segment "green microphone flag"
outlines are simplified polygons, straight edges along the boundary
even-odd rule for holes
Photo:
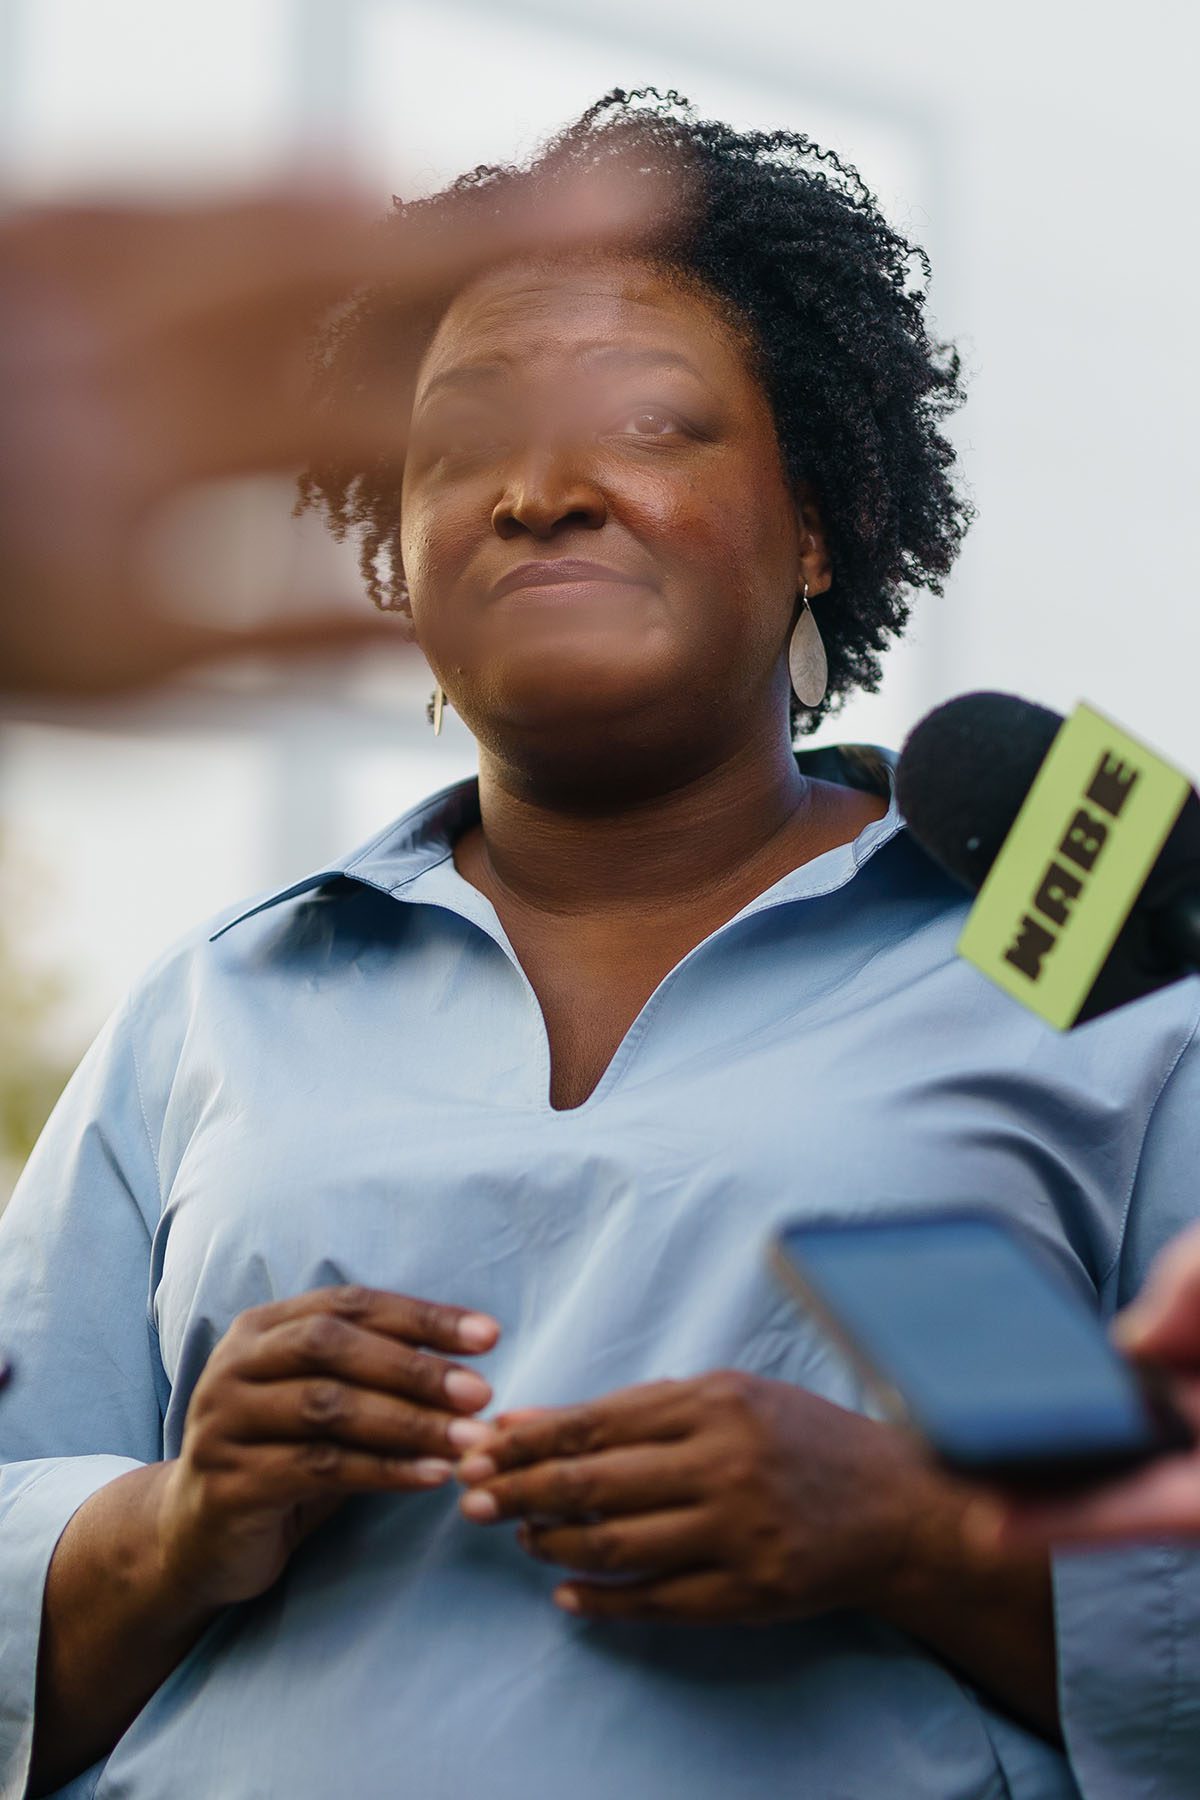
[[[1082,703],[1060,728],[982,887],[957,946],[960,954],[995,983],[1060,1030],[1077,1022],[1117,939],[1188,798],[1188,778],[1097,711]]]

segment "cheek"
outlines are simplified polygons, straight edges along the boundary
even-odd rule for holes
[[[729,554],[761,566],[775,580],[790,582],[795,575],[798,531],[795,499],[771,457],[740,458],[721,487],[719,498],[720,530]]]
[[[432,621],[432,598],[450,595],[477,546],[479,534],[478,509],[460,489],[441,492],[435,497],[415,488],[403,493],[401,541],[405,574],[413,598],[414,618],[419,628],[424,620]]]
[[[679,496],[655,521],[663,546],[663,560],[674,564],[691,592],[709,598],[704,610],[708,630],[731,646],[759,642],[774,655],[781,634],[788,629],[795,606],[797,540],[794,510],[788,490],[744,477],[740,468],[729,478]]]
[[[757,562],[779,567],[793,513],[788,495],[774,483],[765,483],[744,458],[724,457],[660,478],[655,471],[641,471],[637,483],[615,480],[610,487],[614,512],[666,565],[703,571],[711,580],[714,570],[747,569]]]

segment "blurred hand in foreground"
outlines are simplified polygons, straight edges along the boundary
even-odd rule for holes
[[[1072,1497],[1044,1501],[1002,1497],[979,1500],[968,1513],[964,1524],[969,1537],[981,1548],[1019,1549],[1052,1543],[1098,1545],[1169,1535],[1200,1537],[1200,1226],[1194,1226],[1162,1250],[1138,1299],[1117,1319],[1113,1333],[1122,1350],[1171,1374],[1174,1403],[1196,1428],[1198,1444],[1190,1451],[1163,1456],[1136,1472]]]
[[[364,285],[385,284],[416,321],[486,265],[521,253],[622,238],[646,227],[652,197],[608,176],[577,177],[550,196],[513,203],[506,215],[432,227],[418,216],[381,225],[354,199],[302,192],[173,207],[71,206],[8,213],[0,226],[0,691],[68,695],[138,688],[198,662],[230,655],[340,648],[380,633],[384,621],[341,611],[275,617],[239,630],[189,618],[147,570],[146,527],[165,503],[202,481],[297,467],[316,458],[354,461],[403,456],[405,417],[394,392],[368,391],[326,418],[312,405],[309,357],[315,325],[326,310]]]

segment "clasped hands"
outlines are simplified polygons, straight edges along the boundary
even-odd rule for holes
[[[464,1517],[482,1527],[518,1520],[523,1549],[565,1570],[555,1598],[568,1610],[604,1617],[676,1619],[695,1622],[778,1621],[854,1606],[894,1612],[911,1577],[956,1530],[942,1483],[903,1432],[832,1404],[791,1384],[732,1369],[633,1387],[575,1406],[478,1416],[493,1398],[489,1383],[459,1360],[494,1349],[501,1326],[487,1316],[378,1289],[344,1285],[319,1289],[243,1311],[216,1345],[190,1397],[179,1455],[158,1467],[156,1535],[164,1582],[184,1603],[215,1607],[256,1597],[275,1581],[299,1545],[353,1494],[424,1492],[460,1479]],[[615,1575],[618,1585],[587,1578]]]
[[[734,1370],[628,1388],[582,1405],[501,1413],[458,1464],[463,1516],[483,1526],[517,1520],[520,1548],[566,1573],[553,1598],[567,1612],[591,1617],[705,1623],[770,1623],[846,1607],[879,1607],[903,1574],[929,1476],[904,1435],[786,1383]]]

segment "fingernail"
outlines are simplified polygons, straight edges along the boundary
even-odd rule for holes
[[[447,1437],[457,1448],[464,1449],[482,1442],[492,1434],[492,1429],[486,1422],[462,1419],[453,1421],[447,1428]]]
[[[413,1472],[422,1483],[433,1485],[445,1482],[454,1472],[454,1465],[448,1461],[434,1458],[420,1458],[413,1463]]]
[[[466,1315],[459,1321],[458,1334],[460,1342],[469,1349],[486,1349],[492,1345],[499,1332],[498,1324],[487,1315],[472,1313]]]
[[[969,1504],[962,1516],[960,1526],[963,1538],[972,1550],[986,1554],[993,1554],[998,1547],[1004,1527],[1006,1515],[1003,1509],[994,1502],[986,1500],[975,1500]]]
[[[443,1388],[448,1398],[457,1405],[475,1407],[485,1404],[491,1398],[491,1389],[483,1378],[468,1370],[452,1370],[444,1377]]]
[[[495,1462],[489,1457],[473,1454],[466,1457],[459,1463],[457,1472],[460,1480],[470,1485],[491,1479],[497,1472]]]
[[[1111,1334],[1118,1347],[1127,1350],[1135,1350],[1144,1339],[1153,1321],[1149,1308],[1135,1303],[1116,1316],[1111,1325]]]
[[[460,1509],[465,1516],[477,1522],[490,1522],[498,1516],[498,1506],[494,1497],[486,1493],[467,1493],[460,1502]]]
[[[553,1595],[554,1603],[561,1609],[572,1614],[578,1614],[581,1610],[580,1598],[572,1588],[561,1588],[556,1590]]]

